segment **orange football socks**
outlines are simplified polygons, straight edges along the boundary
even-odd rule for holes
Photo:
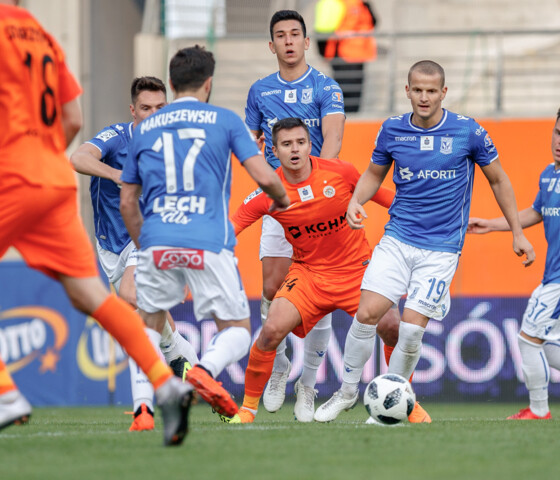
[[[263,351],[258,348],[255,342],[250,351],[249,360],[245,375],[245,394],[243,402],[243,406],[255,411],[258,409],[259,402],[264,390],[265,386],[271,375],[276,354],[276,350],[270,351]]]
[[[17,388],[2,359],[0,357],[0,395],[16,389]]]

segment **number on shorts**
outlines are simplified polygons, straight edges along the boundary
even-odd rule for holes
[[[536,300],[531,310],[528,314],[528,318],[533,320],[534,321],[539,317],[542,312],[546,309],[548,305],[541,301],[537,300]]]
[[[436,298],[432,298],[432,302],[438,303],[441,299],[446,289],[446,285],[445,281],[441,280],[438,282],[436,278],[431,278],[428,282],[430,283],[430,287],[427,296],[426,294],[426,299],[429,299],[435,287],[436,292],[439,296]],[[437,287],[436,285],[437,282]]]
[[[193,140],[192,144],[189,149],[183,161],[182,171],[184,191],[192,191],[195,189],[194,170],[197,157],[205,143],[206,134],[204,129],[197,128],[182,128],[177,131],[180,140]],[[178,180],[176,170],[174,141],[173,134],[168,132],[163,132],[153,145],[152,150],[159,153],[163,148],[163,152],[166,180],[166,189],[167,193],[176,193]]]

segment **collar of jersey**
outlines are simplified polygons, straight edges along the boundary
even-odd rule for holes
[[[132,138],[133,132],[133,122],[130,122],[128,125],[129,134],[130,138]]]
[[[408,119],[408,123],[411,128],[416,130],[418,131],[429,132],[437,130],[442,127],[446,120],[448,112],[446,109],[443,109],[443,113],[442,117],[438,123],[434,126],[427,129],[420,127],[417,126],[412,123],[411,119],[413,115],[413,112],[410,112]]]
[[[294,84],[298,83],[302,81],[308,76],[309,76],[312,70],[312,67],[308,65],[308,70],[299,78],[293,81],[288,82],[288,81],[282,79],[280,75],[280,72],[277,72],[276,77],[277,75],[277,79],[280,83],[287,84]]]
[[[184,96],[186,97],[181,97],[174,100],[173,101],[172,103],[176,103],[184,101],[194,101],[198,102],[199,101],[197,98],[190,96]]]

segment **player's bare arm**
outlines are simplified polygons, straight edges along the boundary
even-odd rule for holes
[[[478,234],[483,234],[495,231],[510,231],[510,227],[505,217],[504,216],[492,219],[484,219],[475,217],[471,217],[468,224],[467,233]],[[542,222],[542,215],[531,207],[526,208],[526,209],[519,211],[519,218],[523,229]]]
[[[482,169],[492,189],[497,202],[513,234],[513,248],[515,253],[519,256],[526,255],[526,259],[522,262],[526,267],[531,265],[535,259],[535,253],[531,244],[526,238],[523,232],[523,228],[519,218],[514,192],[509,178],[501,166],[498,158]]]
[[[359,179],[352,197],[349,203],[347,211],[347,221],[350,227],[354,229],[360,229],[365,227],[362,223],[364,218],[368,218],[363,205],[368,201],[377,193],[391,165],[383,166],[377,165],[370,162],[368,168]]]
[[[66,146],[69,146],[83,125],[83,121],[81,109],[78,100],[75,99],[63,104],[61,108],[62,123],[66,141]]]
[[[265,160],[262,155],[256,155],[244,160],[243,165],[249,174],[261,188],[273,201],[269,211],[272,211],[283,209],[289,207],[290,201],[285,189],[279,177]]]
[[[101,161],[101,151],[93,145],[88,143],[84,143],[71,155],[70,160],[75,170],[79,173],[86,175],[95,176],[111,180],[118,184],[122,184],[120,179],[122,171],[114,168]]]
[[[321,120],[321,126],[323,137],[323,143],[320,154],[320,158],[337,158],[341,149],[344,130],[345,116],[342,112],[339,114],[332,114],[324,116]]]
[[[262,130],[251,130],[251,132],[254,136],[257,143],[258,147],[262,150],[265,140],[264,134]]]
[[[141,229],[143,222],[143,218],[138,201],[142,191],[141,185],[127,183],[123,183],[121,188],[120,209],[121,215],[123,220],[132,240],[137,248],[140,248],[139,239]]]

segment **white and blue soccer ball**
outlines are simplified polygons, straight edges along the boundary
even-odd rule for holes
[[[407,419],[415,405],[416,399],[415,394],[409,382],[400,375],[387,373],[374,378],[368,385],[364,393],[364,404],[367,411],[374,420],[387,425],[393,425]]]

